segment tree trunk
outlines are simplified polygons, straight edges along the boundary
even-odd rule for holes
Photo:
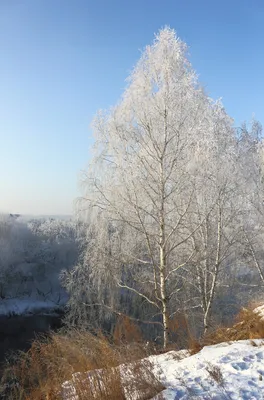
[[[168,302],[166,286],[165,275],[166,259],[164,250],[162,246],[160,248],[160,284],[161,296],[162,308],[163,330],[163,345],[164,349],[167,348],[169,341],[169,319],[168,306]]]
[[[204,318],[203,322],[204,326],[204,334],[207,332],[208,328],[208,323],[210,316],[211,309],[214,298],[217,280],[220,265],[221,259],[220,261],[221,253],[222,231],[222,213],[220,205],[219,204],[218,211],[218,216],[217,237],[217,243],[216,256],[214,265],[213,276],[210,290],[207,303],[207,307],[204,314]]]
[[[160,224],[159,229],[159,247],[160,263],[159,267],[160,281],[160,288],[162,309],[163,329],[163,346],[165,350],[168,346],[169,340],[169,321],[168,300],[166,284],[167,259],[166,255],[165,234],[165,190],[164,167],[164,162],[163,157],[165,153],[166,144],[165,145],[164,150],[160,160],[160,216],[159,220]],[[165,118],[164,143],[166,143],[166,137],[167,133],[167,111],[165,110],[164,116]]]
[[[264,282],[264,276],[262,271],[258,260],[253,246],[246,233],[245,231],[244,234],[246,241],[248,244],[249,245],[253,260],[256,268],[259,274],[260,278],[263,284]]]

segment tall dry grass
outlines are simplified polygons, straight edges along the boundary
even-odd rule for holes
[[[192,355],[198,352],[204,347],[208,345],[212,345],[224,342],[230,342],[239,340],[256,339],[264,339],[264,318],[259,314],[255,312],[257,304],[251,303],[253,304],[249,304],[247,308],[242,308],[238,314],[235,318],[233,323],[229,326],[217,326],[204,335],[200,340],[195,339],[197,338],[190,337],[189,347]]]
[[[67,395],[69,399],[77,394],[79,400],[92,399],[90,400],[109,399],[118,400],[129,399],[128,393],[132,393],[136,396],[140,393],[139,399],[143,400],[152,397],[161,391],[163,387],[155,378],[151,371],[151,366],[145,361],[140,361],[151,354],[149,347],[145,346],[141,339],[139,329],[125,320],[119,321],[114,340],[98,332],[94,334],[84,331],[71,330],[63,334],[52,333],[48,338],[40,338],[32,343],[31,349],[27,352],[21,352],[9,361],[2,378],[1,385],[5,392],[3,397],[12,400],[57,400]],[[127,369],[125,378],[118,365],[130,363],[129,369]],[[62,386],[65,381],[71,382]]]

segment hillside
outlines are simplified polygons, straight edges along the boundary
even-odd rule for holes
[[[194,355],[188,355],[188,352],[185,353],[186,358],[180,359],[184,353],[172,351],[161,355],[148,357],[147,361],[152,367],[152,372],[157,380],[166,388],[156,396],[152,397],[152,400],[158,400],[219,399],[246,400],[263,399],[264,395],[264,340],[259,339],[254,341],[248,340],[244,340],[214,345],[204,347],[201,351]],[[75,374],[72,381],[63,383],[63,400],[79,400],[85,398],[85,380],[90,393],[91,381],[94,385],[94,374],[89,373],[88,377],[80,374]],[[127,365],[120,366],[121,377],[125,390],[125,394],[124,399],[131,400],[137,400],[150,399],[150,397],[145,397],[145,390],[140,390],[136,384],[131,384],[131,367]],[[82,394],[77,396],[76,385],[80,386],[80,379],[82,379]]]

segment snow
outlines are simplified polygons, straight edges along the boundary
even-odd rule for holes
[[[172,400],[205,399],[222,400],[226,399],[237,400],[259,400],[264,398],[264,340],[259,339],[254,341],[248,340],[219,344],[205,347],[197,354],[190,356],[188,352],[170,352],[156,356],[152,356],[148,358],[152,366],[154,376],[167,388],[162,392],[151,400]],[[75,376],[79,374],[74,374],[72,381],[65,382],[62,387],[63,400],[78,400],[74,387]],[[140,400],[140,393],[136,392],[132,395],[125,391],[126,399]],[[122,365],[120,369],[124,381],[130,366]]]
[[[263,399],[264,395],[264,340],[255,340],[253,345],[251,340],[246,340],[230,343],[224,343],[216,345],[204,347],[200,352],[192,356],[186,358],[178,362],[163,356],[153,357],[153,372],[168,389],[163,392],[163,398],[167,400],[174,399],[174,400],[201,399],[221,399],[244,400]],[[219,383],[211,376],[212,371],[219,371]]]
[[[50,299],[42,300],[31,297],[20,298],[4,299],[0,300],[0,316],[24,315],[30,314],[47,312],[49,313],[64,307],[67,300],[65,297],[61,297],[60,302],[56,303]]]

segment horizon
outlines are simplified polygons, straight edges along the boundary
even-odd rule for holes
[[[264,87],[262,68],[264,54],[261,50],[264,36],[263,20],[264,6],[259,0],[253,3],[235,0],[231,3],[225,0],[218,4],[203,0],[197,4],[169,0],[163,5],[156,1],[146,0],[143,4],[139,0],[125,4],[120,0],[94,2],[81,0],[75,3],[67,0],[33,2],[26,0],[22,3],[5,1],[0,3],[0,44],[2,51],[2,61],[0,67],[0,81],[2,90],[0,97],[0,131],[1,139],[0,162],[1,173],[0,186],[0,212],[25,215],[73,215],[75,198],[80,195],[79,182],[80,171],[86,167],[90,158],[90,148],[93,142],[90,125],[97,110],[108,109],[118,102],[126,85],[126,78],[140,57],[140,50],[153,42],[155,33],[166,25],[174,29],[179,37],[188,44],[191,63],[207,93],[214,99],[223,98],[223,104],[227,112],[234,120],[234,125],[239,126],[245,121],[249,122],[254,113],[257,120],[263,122],[262,94]]]

